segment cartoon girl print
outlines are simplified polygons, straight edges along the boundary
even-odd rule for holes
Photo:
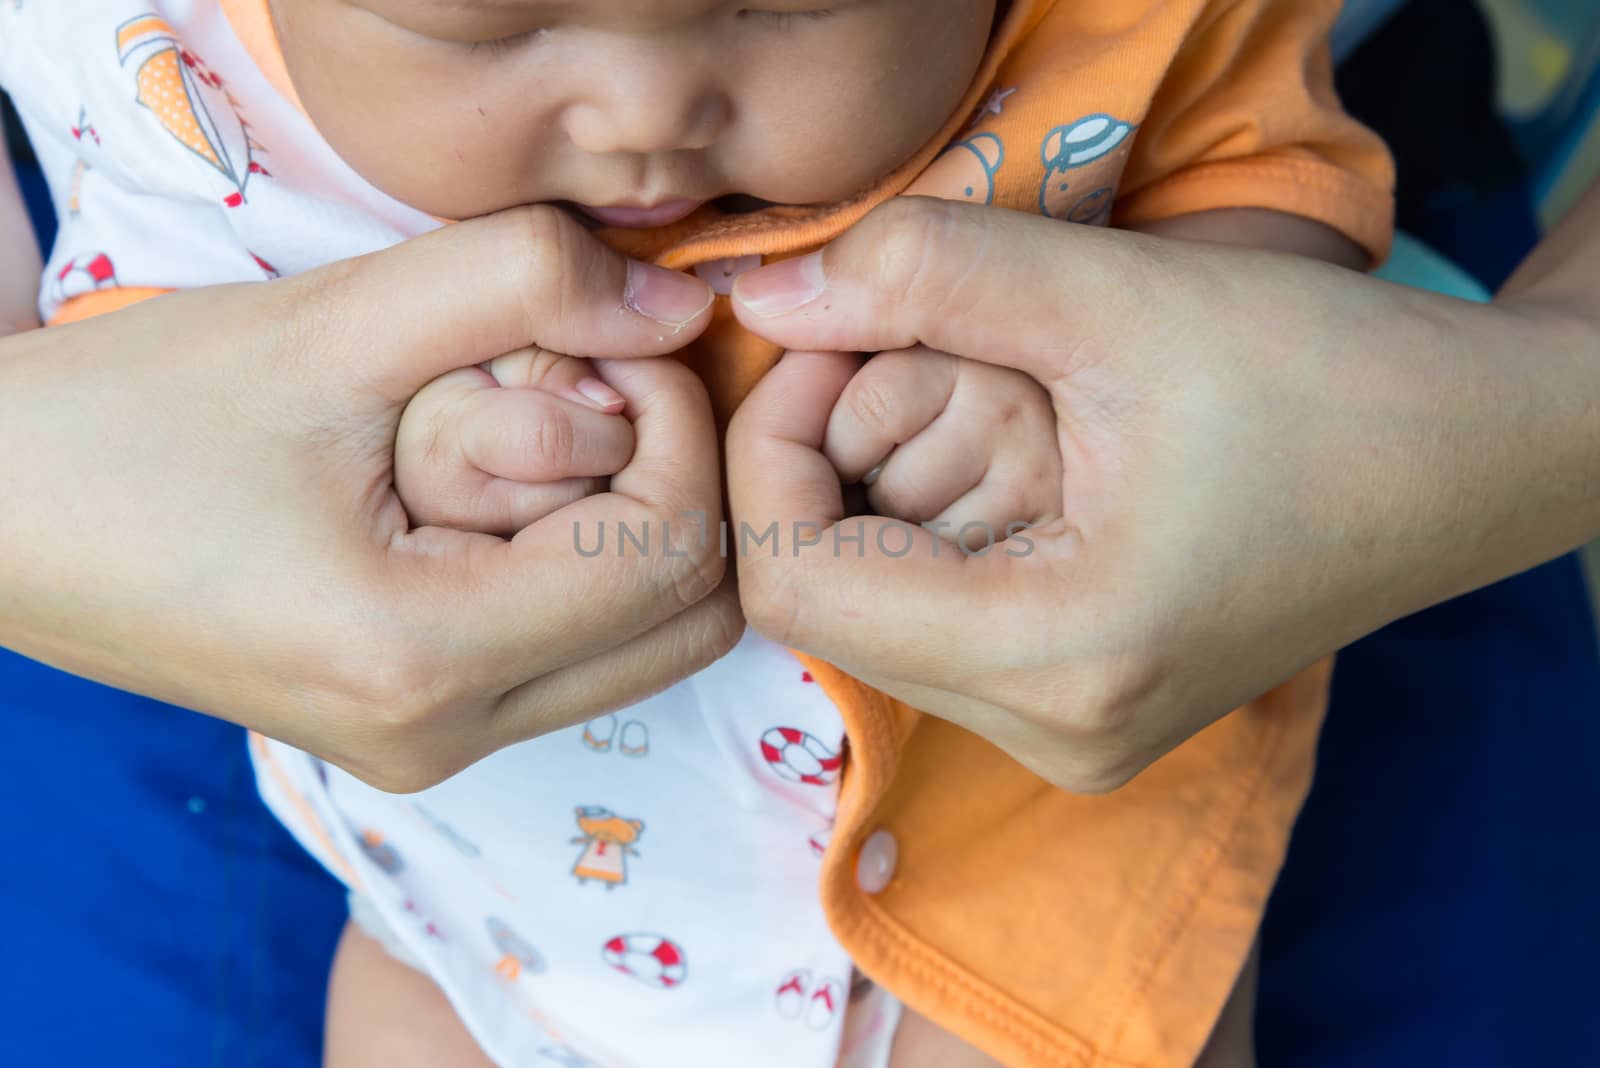
[[[152,112],[169,135],[224,176],[234,188],[222,198],[228,208],[243,205],[247,188],[253,176],[271,177],[255,157],[266,150],[252,138],[249,123],[239,114],[237,101],[227,89],[223,79],[180,42],[171,26],[158,15],[146,14],[125,20],[117,29],[116,42],[120,64],[133,70],[138,102]]]
[[[1039,211],[1047,217],[1101,226],[1109,221],[1116,180],[1102,163],[1129,146],[1136,127],[1102,112],[1053,128],[1042,141],[1041,155],[1045,170],[1039,193]]]
[[[576,809],[576,816],[581,835],[570,840],[575,844],[581,844],[585,847],[571,871],[581,885],[592,879],[606,886],[608,891],[627,882],[626,857],[640,855],[632,846],[644,832],[644,823],[639,820],[623,819],[604,807],[583,806]]]
[[[998,135],[986,132],[974,135],[951,145],[907,190],[908,195],[925,195],[983,205],[992,205],[996,190],[996,177],[1005,160],[1004,144]]]

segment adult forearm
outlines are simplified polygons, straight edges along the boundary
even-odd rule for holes
[[[1481,539],[1476,561],[1463,573],[1461,585],[1470,588],[1536,564],[1600,536],[1600,189],[1598,185],[1510,280],[1487,315],[1457,321],[1451,342],[1467,353],[1461,380],[1470,402],[1462,406],[1458,417],[1481,420],[1481,470],[1458,473],[1460,505],[1477,508],[1476,532]],[[1459,547],[1464,554],[1473,552],[1471,541]]]
[[[0,141],[0,337],[38,327],[36,304],[41,263],[35,236],[4,144]]]

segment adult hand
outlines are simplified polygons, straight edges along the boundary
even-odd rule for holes
[[[232,719],[315,753],[388,790],[422,789],[497,749],[638,699],[713,661],[733,644],[743,624],[714,548],[683,538],[682,555],[583,558],[575,549],[575,527],[683,528],[683,511],[720,516],[717,442],[707,399],[697,379],[674,360],[602,360],[601,373],[625,398],[638,435],[634,457],[605,494],[582,500],[506,540],[435,528],[410,529],[390,483],[396,426],[404,404],[435,376],[531,345],[588,357],[645,357],[675,350],[705,327],[712,294],[693,278],[622,259],[554,209],[526,209],[457,225],[386,251],[276,282],[178,293],[77,325],[22,334],[0,344],[0,644],[81,675]]]
[[[728,438],[733,519],[758,531],[777,521],[786,541],[779,552],[739,560],[741,596],[750,624],[775,639],[827,659],[903,700],[983,734],[1044,776],[1072,790],[1112,789],[1210,722],[1330,652],[1389,621],[1577,546],[1599,528],[1600,327],[1575,281],[1600,244],[1600,196],[1590,201],[1585,249],[1543,269],[1565,283],[1506,307],[1479,307],[1379,283],[1325,264],[1269,253],[1096,230],[936,201],[891,202],[822,253],[742,275],[733,296],[743,323],[791,351],[738,412]],[[851,361],[819,350],[896,351],[920,346],[1026,370],[1051,392],[1063,465],[1064,518],[972,558],[916,530],[912,548],[880,518],[844,519],[837,476],[819,451],[829,413],[850,375]]]

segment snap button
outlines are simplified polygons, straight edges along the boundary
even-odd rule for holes
[[[880,829],[869,836],[863,844],[858,857],[857,872],[858,885],[866,893],[876,895],[886,888],[894,876],[898,858],[898,845],[893,833]]]
[[[694,273],[711,287],[717,295],[727,295],[731,293],[734,283],[740,275],[747,271],[762,266],[762,257],[757,254],[704,262],[695,266]]]

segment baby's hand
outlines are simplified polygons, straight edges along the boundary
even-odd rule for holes
[[[853,377],[830,415],[823,450],[845,483],[862,482],[874,513],[929,526],[943,537],[975,551],[1005,538],[1012,523],[1039,524],[1061,516],[1062,463],[1052,403],[1043,387],[1021,372],[921,348],[873,356]]]
[[[480,366],[448,373],[423,388],[403,411],[395,451],[395,488],[414,526],[442,526],[507,537],[575,500],[605,491],[608,478],[627,465],[635,448],[633,426],[623,415],[625,400],[597,377],[587,360],[536,350],[520,350]]]

